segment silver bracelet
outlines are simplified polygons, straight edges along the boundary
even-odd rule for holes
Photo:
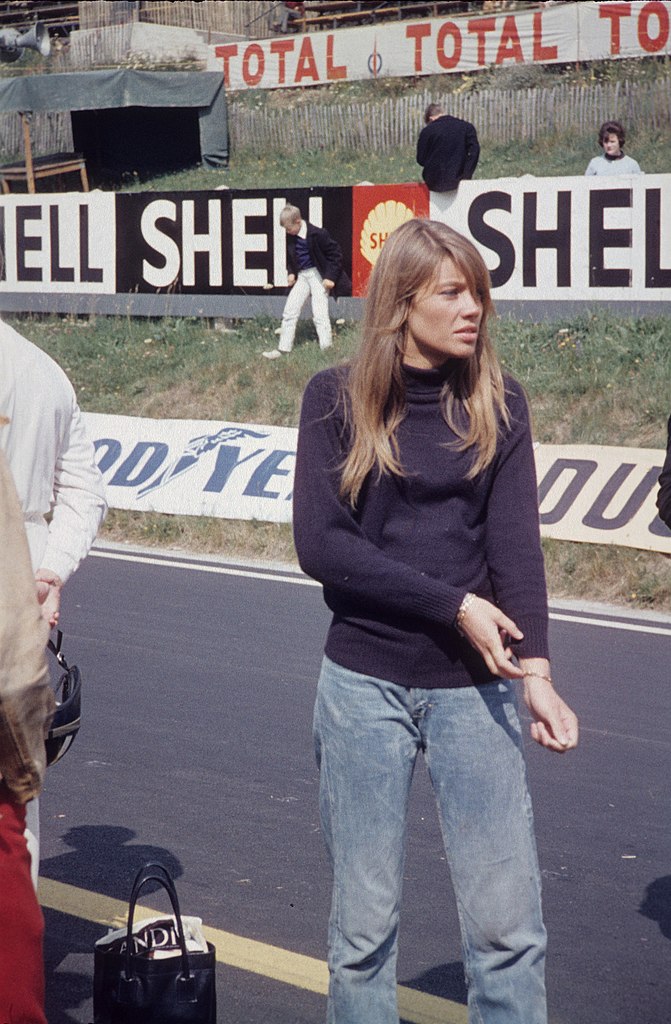
[[[469,591],[465,596],[458,610],[455,620],[455,627],[460,636],[465,637],[461,627],[465,616],[470,606],[476,598],[475,594]]]

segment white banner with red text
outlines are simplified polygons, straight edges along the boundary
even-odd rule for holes
[[[210,48],[206,70],[221,70],[228,90],[287,88],[387,77],[409,77],[450,73],[464,74],[492,66],[538,65],[665,55],[670,52],[671,1],[667,0],[589,1],[531,10],[473,13],[448,17],[389,22],[261,40],[223,43]]]
[[[91,413],[83,415],[96,449],[96,457],[106,483],[111,508],[282,523],[290,523],[297,434],[296,428],[194,420],[160,420]],[[541,535],[563,540],[619,545],[671,554],[671,531],[658,519],[655,501],[665,452],[650,449],[585,446],[536,445]]]

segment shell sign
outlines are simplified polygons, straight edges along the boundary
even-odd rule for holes
[[[354,296],[365,296],[369,275],[389,234],[402,224],[414,217],[429,217],[429,192],[425,185],[412,183],[397,185],[362,185],[353,187],[352,214],[352,279]]]

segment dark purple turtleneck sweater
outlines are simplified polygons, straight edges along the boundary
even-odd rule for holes
[[[465,478],[473,456],[448,446],[457,439],[442,416],[439,400],[446,370],[404,369],[407,411],[397,435],[405,477],[369,475],[354,512],[338,495],[339,470],[349,442],[338,397],[346,369],[333,367],[314,375],[305,390],[299,431],[294,497],[294,536],[302,570],[323,584],[325,601],[334,614],[324,650],[330,659],[346,668],[408,687],[458,687],[492,680],[483,660],[453,626],[459,606],[468,590],[496,603],[520,627],[525,639],[514,648],[521,657],[548,657],[546,587],[540,540],[535,469],[526,399],[518,382],[506,377],[506,396],[512,424],[500,439],[493,463],[473,481]]]

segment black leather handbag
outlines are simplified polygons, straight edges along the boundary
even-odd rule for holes
[[[121,951],[96,944],[94,956],[94,1024],[216,1024],[216,1010],[215,947],[208,941],[207,952],[188,951],[175,887],[168,870],[161,863],[148,863],[141,868],[134,881],[130,899],[125,943]],[[179,949],[176,954],[163,959],[154,959],[137,950],[133,939],[135,906],[141,889],[149,880],[157,881],[167,890],[173,910]]]

